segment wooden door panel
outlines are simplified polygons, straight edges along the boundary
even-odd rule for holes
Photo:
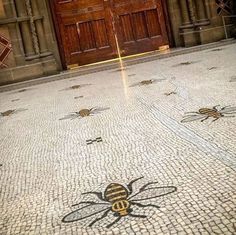
[[[115,17],[116,22],[116,26],[119,42],[119,46],[123,55],[128,55],[136,53],[140,53],[148,51],[156,50],[163,45],[168,44],[168,40],[167,35],[161,2],[161,0],[132,0],[128,1],[124,0],[113,0],[113,5],[112,5]]]
[[[73,0],[51,0],[54,5],[55,17],[57,20],[56,25],[61,44],[61,49],[65,58],[66,66],[73,64],[77,64],[82,65],[118,57],[116,38],[117,37],[122,56],[156,50],[160,46],[168,44],[168,41],[162,7],[162,0]]]
[[[57,16],[61,38],[63,45],[64,53],[67,66],[71,64],[77,64],[82,65],[92,63],[117,57],[117,53],[112,24],[110,12],[103,0],[73,0],[67,1],[56,0],[56,8]]]

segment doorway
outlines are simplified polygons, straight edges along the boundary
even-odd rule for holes
[[[125,56],[147,52],[156,50],[161,46],[169,44],[162,0],[52,0],[52,9],[57,36],[63,64],[65,68],[71,65],[84,65],[112,59],[116,58],[120,56]]]

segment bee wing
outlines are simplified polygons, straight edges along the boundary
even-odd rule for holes
[[[90,111],[95,112],[93,113],[105,111],[111,109],[107,107],[104,108],[100,107],[94,107],[90,109]]]
[[[156,183],[149,184],[154,186],[149,187],[141,188],[139,192],[129,198],[132,203],[132,201],[136,202],[140,201],[144,201],[156,198],[161,197],[165,195],[167,195],[176,191],[177,191],[177,188],[174,186],[167,186],[159,187],[155,186]]]
[[[106,210],[108,210],[110,205],[108,204],[95,204],[85,205],[85,206],[81,204],[81,208],[78,209],[71,212],[65,216],[63,217],[62,222],[66,223],[73,222],[87,218],[88,218],[92,216],[100,213]]]
[[[158,83],[159,82],[166,81],[166,79],[152,79],[152,83]]]
[[[59,120],[63,120],[72,119],[79,117],[79,115],[75,113],[71,113],[73,114],[69,114],[64,117],[59,119]]]
[[[16,113],[26,111],[28,109],[20,108],[18,109],[17,109],[13,112]]]
[[[181,122],[183,123],[190,122],[202,119],[203,118],[207,116],[199,114],[198,114],[196,115],[192,115],[184,117],[184,118]]]
[[[236,107],[229,107],[231,106],[223,108],[219,111],[222,113],[225,113],[236,112]]]
[[[140,85],[139,81],[138,83],[135,83],[129,86],[130,87],[135,87]]]

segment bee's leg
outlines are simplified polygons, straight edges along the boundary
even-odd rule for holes
[[[199,114],[199,112],[185,112],[185,114]]]
[[[224,115],[232,114],[236,114],[236,111],[234,111],[230,112],[224,113]]]
[[[107,201],[103,196],[102,192],[84,192],[86,193],[82,193],[82,195],[91,194],[93,194],[97,196],[100,200],[104,201],[108,202]]]
[[[133,214],[129,214],[129,216],[137,218],[146,218],[148,216],[144,215],[139,215]]]
[[[109,203],[99,203],[91,201],[82,201],[82,202],[75,204],[71,205],[74,206],[78,206],[82,204],[95,205],[109,205]]]
[[[147,207],[154,207],[158,209],[161,207],[151,204],[143,205],[143,204],[135,202],[130,202],[133,204],[131,205],[136,205],[136,206],[144,208]]]
[[[132,188],[133,184],[134,183],[139,180],[143,178],[144,177],[140,177],[140,178],[135,179],[130,182],[127,186],[127,187],[129,190],[129,194],[132,194],[133,190],[133,186]]]
[[[227,108],[232,107],[229,105],[227,106],[226,106],[222,108],[221,109],[221,110],[225,110]]]
[[[111,227],[121,219],[120,215],[117,219],[105,227],[110,228]]]
[[[72,120],[78,118],[80,116],[75,115],[73,116],[71,116],[70,120]]]
[[[216,118],[211,122],[214,122],[218,120],[219,118],[220,117]]]
[[[91,227],[97,222],[101,220],[107,216],[110,211],[110,209],[108,209],[108,210],[104,212],[102,216],[96,219],[89,224],[89,227]]]
[[[201,120],[201,122],[203,122],[209,118],[209,116],[207,116],[207,117]]]
[[[228,116],[224,115],[223,117],[236,117],[234,116]],[[233,114],[235,113],[230,113]],[[228,114],[228,113],[227,112],[227,114]]]

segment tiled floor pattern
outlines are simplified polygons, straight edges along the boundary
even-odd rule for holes
[[[213,50],[208,50],[131,66],[126,69],[106,71],[70,79],[35,86],[22,91],[11,91],[0,94],[0,113],[12,110],[17,110],[8,116],[0,115],[0,235],[23,234],[86,234],[149,235],[176,234],[180,235],[189,234],[203,235],[220,234],[232,235],[236,233],[236,117],[220,118],[214,123],[212,117],[203,122],[199,120],[187,123],[180,123],[186,112],[195,112],[202,108],[211,108],[216,105],[236,107],[236,84],[234,80],[236,73],[236,44]],[[129,182],[140,177],[144,177],[133,183],[133,195],[138,194],[142,199],[139,203],[146,205],[151,204],[159,207],[141,207],[137,205],[131,205],[132,212],[127,210],[128,215],[123,217],[110,228],[105,228],[118,218],[113,211],[90,227],[91,223],[102,216],[104,212],[88,216],[106,205],[91,205],[82,209],[83,205],[71,206],[83,201],[102,202],[95,194],[82,194],[89,191],[100,192],[103,198],[106,194],[105,189],[112,183],[118,183],[127,190]],[[78,219],[88,217],[72,223],[63,223],[62,219],[72,211],[76,211],[71,218]],[[168,187],[176,187],[177,191],[168,194]],[[146,218],[131,217],[132,214],[146,216]],[[150,84],[139,82],[153,80]],[[120,201],[119,207],[124,206]]]

